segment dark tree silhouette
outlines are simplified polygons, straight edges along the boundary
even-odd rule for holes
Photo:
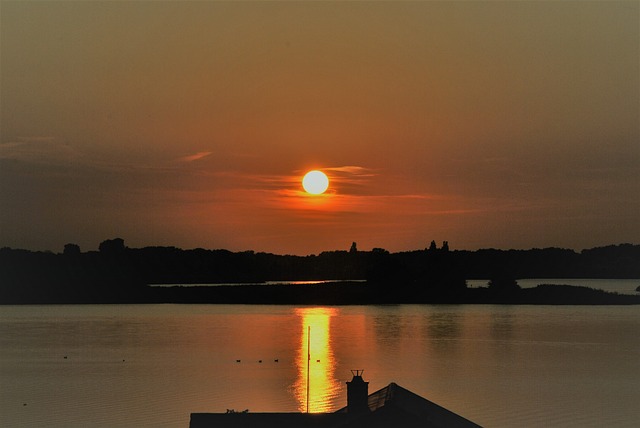
[[[106,254],[117,254],[122,253],[125,249],[124,240],[120,238],[115,238],[110,240],[106,240],[100,243],[99,248],[99,252]]]
[[[67,256],[77,256],[81,254],[80,248],[77,244],[69,243],[64,246],[63,254]]]
[[[609,295],[600,291],[550,285],[543,287],[520,289],[516,278],[586,278],[591,277],[640,278],[640,245],[625,244],[575,252],[571,250],[555,248],[523,250],[499,250],[491,249],[472,251],[449,250],[446,240],[442,249],[435,248],[435,241],[428,249],[397,253],[378,248],[368,251],[356,251],[355,241],[349,251],[327,251],[317,255],[301,256],[202,249],[184,250],[174,247],[150,247],[135,249],[126,247],[123,238],[102,241],[98,251],[81,252],[77,244],[66,244],[62,254],[0,248],[0,304],[17,303],[109,303],[162,302],[351,304],[382,303],[600,303],[640,303],[638,295]],[[269,281],[314,280],[340,280],[341,284],[293,287],[264,285],[220,287],[150,287],[149,284],[258,283]],[[466,279],[491,279],[488,287],[467,288]],[[348,283],[344,280],[366,279],[366,283]]]

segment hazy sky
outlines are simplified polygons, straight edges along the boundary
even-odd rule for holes
[[[452,249],[559,247],[579,249],[622,242],[640,243],[640,1],[486,1],[364,2],[0,1],[0,246],[60,252],[65,243],[78,243],[82,250],[96,249],[100,241],[121,236],[128,246],[168,245],[301,254],[348,248],[354,240],[362,250],[380,246],[391,251],[418,249],[447,239]],[[305,194],[299,184],[303,174],[311,168],[324,169],[331,181],[329,192],[319,198]]]

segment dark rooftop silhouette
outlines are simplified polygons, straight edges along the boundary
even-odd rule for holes
[[[347,406],[333,413],[254,413],[246,412],[224,413],[191,413],[190,428],[245,428],[260,427],[299,428],[303,427],[344,428],[366,427],[371,428],[393,427],[402,428],[470,428],[480,426],[412,392],[393,383],[367,396],[367,388],[368,382],[364,382],[361,371],[356,371],[351,382],[347,382],[348,392]],[[361,406],[363,397],[366,399],[366,406]]]
[[[359,418],[356,425],[346,425],[349,426],[386,427],[449,427],[453,428],[478,427],[478,425],[432,402],[392,382],[392,383],[368,396],[368,406],[369,412]],[[342,413],[348,412],[346,407],[336,411]]]

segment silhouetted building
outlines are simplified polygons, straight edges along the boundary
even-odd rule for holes
[[[191,413],[190,428],[240,428],[267,427],[290,428],[380,428],[384,427],[403,428],[478,428],[478,425],[426,399],[393,383],[367,396],[368,384],[362,377],[362,370],[354,371],[353,379],[347,383],[347,406],[333,413],[255,413],[245,412],[223,413]]]
[[[352,370],[353,377],[350,382],[346,382],[347,386],[347,411],[352,414],[361,413],[366,413],[369,411],[368,404],[368,382],[365,382],[362,377],[363,370]]]

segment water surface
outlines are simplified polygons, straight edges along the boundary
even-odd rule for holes
[[[186,427],[191,412],[223,412],[227,409],[289,412],[306,410],[307,364],[309,360],[309,408],[311,412],[336,410],[346,403],[346,381],[351,379],[350,369],[363,369],[371,392],[394,382],[487,427],[590,426],[638,427],[640,394],[640,308],[633,306],[507,306],[475,305],[443,306],[415,305],[323,307],[217,305],[107,305],[63,306],[8,306],[0,307],[0,426],[23,427]]]

